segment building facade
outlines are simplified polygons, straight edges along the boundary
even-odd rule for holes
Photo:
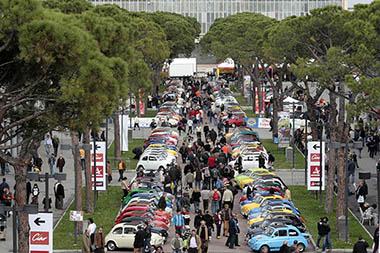
[[[345,0],[88,0],[96,5],[107,4],[115,4],[130,11],[143,12],[154,12],[159,11],[172,12],[196,18],[201,25],[202,34],[206,34],[215,19],[225,17],[234,14],[244,12],[252,12],[261,13],[269,17],[278,19],[280,20],[293,15],[302,16],[309,12],[311,9],[323,7],[329,5],[336,5],[345,7]]]

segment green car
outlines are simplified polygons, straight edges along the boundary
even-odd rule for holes
[[[124,206],[129,202],[133,195],[140,193],[153,193],[153,190],[141,189],[133,189],[135,190],[131,190],[128,194],[122,201],[122,206]]]

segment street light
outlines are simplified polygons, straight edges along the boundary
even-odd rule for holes
[[[76,160],[78,156],[79,149],[90,150],[91,150],[92,146],[89,144],[79,145],[77,144],[73,146],[69,144],[60,144],[61,150],[74,150],[74,172],[75,192],[75,202],[74,200],[75,205],[75,209],[77,212],[78,190],[78,179],[77,175],[78,171],[77,164]],[[76,246],[77,242],[77,222],[74,222],[74,243]]]
[[[21,211],[25,212],[27,214],[37,214],[38,212],[38,207],[37,205],[33,205],[27,204],[22,207],[16,205],[16,203],[11,207],[3,205],[5,204],[0,203],[0,213],[12,211],[12,220],[13,244],[13,253],[17,253],[17,229],[16,225],[17,221],[17,213]]]

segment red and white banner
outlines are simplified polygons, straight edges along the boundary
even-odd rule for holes
[[[37,214],[29,214],[28,219],[29,217],[29,225],[30,229],[29,238],[29,253],[53,253],[53,213],[39,213]]]
[[[96,142],[96,190],[102,191],[106,191],[106,143],[104,142]],[[95,175],[94,170],[95,165],[94,152],[94,144],[92,141],[91,146],[92,144],[91,155],[91,166],[92,172],[91,170],[92,180],[92,189],[94,190]]]
[[[319,141],[315,141],[313,142],[308,142],[307,148],[308,150],[308,155],[307,178],[307,186],[308,190],[320,190],[320,182],[322,182],[322,190],[326,189],[325,188],[325,144],[326,143],[322,142],[322,147],[319,145],[321,145]],[[321,167],[321,154],[322,156],[322,170]]]
[[[259,118],[259,126],[257,127],[262,128],[264,128],[269,129],[270,127],[270,123],[271,119],[269,118]]]

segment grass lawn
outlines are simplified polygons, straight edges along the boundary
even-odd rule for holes
[[[239,93],[235,93],[237,94],[234,94],[234,96],[238,102],[240,106],[248,106],[247,99]]]
[[[259,116],[250,109],[251,110],[244,110],[244,111],[246,114],[248,118],[258,118]]]
[[[106,234],[110,231],[113,226],[116,216],[120,208],[120,200],[122,193],[120,187],[116,186],[111,186],[107,188],[107,192],[99,192],[96,208],[94,214],[84,214],[84,221],[91,217],[93,218],[97,226],[103,226],[104,233]],[[71,221],[69,219],[70,210],[74,210],[74,202],[70,207],[54,232],[54,240],[53,244],[54,250],[65,249],[81,249],[82,245],[82,235],[78,235],[78,244],[74,247],[74,223]],[[85,196],[85,191],[83,188],[83,200]],[[85,206],[85,200],[82,205]]]
[[[140,116],[143,118],[154,118],[156,116],[157,112],[157,110],[145,110],[145,114]],[[132,112],[131,115],[132,118],[134,118],[136,114],[134,113],[136,112]]]
[[[128,170],[134,170],[136,167],[138,160],[132,158],[135,156],[132,152],[132,150],[136,147],[141,147],[144,145],[145,139],[130,139],[128,143],[128,150],[130,150],[126,152],[122,152],[122,156],[124,161],[125,161]],[[117,169],[118,168],[113,165],[114,157],[114,141],[109,148],[107,153],[108,157],[107,160],[111,161],[111,163],[113,167],[113,169]]]
[[[312,235],[315,243],[318,237],[317,227],[317,223],[321,217],[327,216],[329,220],[332,233],[331,237],[333,249],[352,249],[355,242],[357,242],[359,236],[363,236],[364,239],[369,243],[371,248],[373,242],[370,237],[365,231],[357,220],[350,214],[349,217],[349,235],[350,237],[348,245],[344,242],[338,240],[338,234],[335,227],[336,219],[335,208],[334,206],[334,211],[332,214],[328,214],[325,212],[323,207],[319,208],[319,200],[317,200],[312,192],[307,190],[305,186],[290,186],[293,201],[295,205],[300,211],[302,215],[306,220],[306,225],[309,231]],[[323,196],[323,203],[324,201],[324,194]]]
[[[264,146],[268,152],[270,151],[275,158],[275,164],[274,168],[277,169],[291,169],[293,166],[292,161],[286,161],[285,153],[285,149],[279,149],[277,145],[273,143],[272,139],[262,139],[261,141]],[[304,158],[300,152],[296,149],[295,158],[295,168],[298,169],[304,169],[305,167],[305,162]]]

